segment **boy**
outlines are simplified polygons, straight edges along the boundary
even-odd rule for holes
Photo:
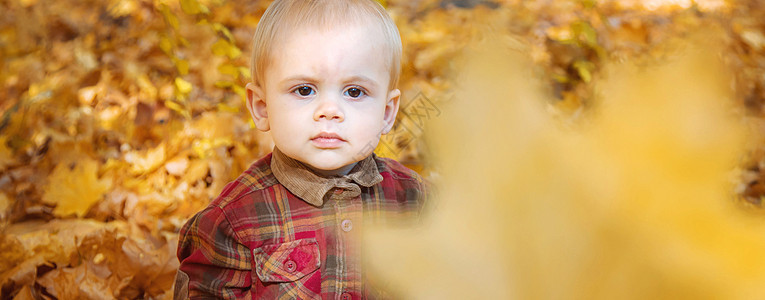
[[[382,7],[372,0],[276,0],[265,12],[257,27],[254,38],[252,62],[253,82],[247,85],[247,106],[258,130],[271,131],[275,146],[274,151],[256,162],[236,180],[225,187],[220,196],[182,227],[177,255],[181,263],[175,283],[175,298],[197,297],[279,299],[351,299],[376,298],[384,295],[366,282],[361,264],[359,235],[364,224],[382,220],[382,215],[416,216],[422,204],[424,189],[421,178],[413,171],[390,159],[379,158],[373,154],[381,135],[391,131],[399,106],[400,91],[396,88],[400,70],[401,42],[395,25]]]

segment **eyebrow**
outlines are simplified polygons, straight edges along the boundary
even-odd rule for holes
[[[304,75],[297,75],[295,76],[288,77],[278,83],[280,84],[278,85],[285,85],[294,82],[309,82],[314,83],[318,81],[316,78]]]
[[[343,81],[345,83],[358,82],[362,82],[368,85],[376,86],[376,82],[370,78],[362,75],[355,75],[357,76],[352,76],[348,78]]]

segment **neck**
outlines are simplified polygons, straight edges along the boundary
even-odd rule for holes
[[[349,173],[358,162],[353,163],[345,166],[334,170],[323,170],[314,168],[310,166],[308,167],[316,174],[323,177],[340,177]]]

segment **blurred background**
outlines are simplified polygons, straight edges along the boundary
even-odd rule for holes
[[[754,0],[538,0],[390,0],[382,2],[398,25],[405,46],[401,78],[402,106],[396,128],[382,140],[375,153],[397,159],[441,188],[421,229],[403,232],[384,230],[370,235],[370,267],[404,299],[519,298],[523,299],[618,298],[695,298],[753,299],[765,297],[765,234],[761,202],[765,191],[765,148],[763,114],[765,95],[765,2]],[[175,251],[178,229],[254,161],[272,150],[269,136],[254,129],[243,103],[244,85],[249,81],[249,44],[257,22],[270,1],[176,0],[0,0],[0,296],[4,299],[170,299],[177,262]]]

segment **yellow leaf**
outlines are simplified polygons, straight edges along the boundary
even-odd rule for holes
[[[193,128],[199,132],[198,138],[194,141],[215,140],[220,138],[231,139],[236,136],[236,125],[239,121],[235,121],[236,116],[230,113],[214,112],[205,112],[194,123]]]
[[[168,100],[164,102],[164,105],[168,108],[178,113],[187,118],[190,118],[190,114],[187,109],[186,109],[179,104],[175,102]]]
[[[151,100],[156,99],[157,95],[158,92],[156,88],[151,82],[151,81],[146,74],[141,74],[137,79],[137,84],[145,97]]]
[[[206,160],[202,159],[199,159],[192,161],[189,167],[184,174],[181,180],[183,182],[187,182],[192,183],[203,179],[207,174],[209,170],[209,164]]]
[[[594,47],[594,46],[598,45],[597,40],[597,34],[595,30],[589,23],[582,21],[577,21],[572,24],[571,27],[572,30],[576,36],[580,41],[582,43],[588,46]]]
[[[738,299],[765,298],[765,267],[762,216],[746,213],[732,203],[731,167],[740,159],[750,138],[735,108],[726,101],[734,94],[719,50],[705,44],[677,47],[693,53],[704,51],[705,57],[691,59],[678,56],[660,63],[614,61],[603,73],[610,75],[596,85],[595,95],[602,95],[591,111],[577,120],[576,126],[565,126],[551,117],[544,104],[550,95],[540,89],[541,79],[528,75],[535,68],[524,53],[511,54],[504,46],[490,52],[465,52],[469,60],[451,80],[460,83],[453,100],[443,104],[444,114],[429,121],[428,142],[436,150],[434,164],[442,166],[436,185],[437,204],[417,230],[389,230],[377,235],[367,231],[364,238],[370,264],[368,269],[380,272],[372,275],[401,293],[400,298],[464,299],[469,298],[503,299],[556,298],[612,298],[711,299]],[[463,287],[465,274],[493,274]],[[443,259],[423,260],[436,247],[443,250]],[[498,95],[486,86],[504,86],[509,93]],[[478,167],[474,177],[463,170]],[[456,260],[470,257],[466,263],[451,264]],[[500,141],[510,131],[514,139]],[[461,224],[480,224],[467,230]],[[551,278],[555,278],[555,288],[550,289]],[[484,44],[474,49],[492,49]],[[477,201],[465,202],[467,196]],[[486,236],[469,234],[478,231]],[[610,274],[619,274],[615,281]]]
[[[231,59],[236,58],[241,55],[241,50],[224,39],[220,39],[213,44],[211,49],[214,55],[221,56],[227,56]]]
[[[230,31],[223,25],[219,23],[214,23],[212,26],[216,31],[221,33],[230,41],[234,41],[234,38]]]
[[[159,46],[162,51],[167,54],[170,55],[172,54],[173,46],[173,45],[172,41],[168,38],[164,36],[162,36],[160,40]]]
[[[166,161],[166,155],[165,144],[161,143],[158,147],[144,151],[133,151],[126,153],[124,159],[132,165],[130,171],[134,174],[144,174],[152,171]]]
[[[237,66],[230,64],[226,63],[218,66],[218,68],[217,68],[220,73],[232,76],[234,79],[238,78],[239,72]]]
[[[398,157],[395,151],[391,149],[388,145],[386,145],[383,143],[379,143],[375,149],[374,148],[374,152],[377,156],[381,157],[397,159]]]
[[[178,41],[183,47],[187,47],[191,44],[190,43],[185,37],[181,36],[177,36]]]
[[[167,5],[163,4],[160,6],[160,10],[164,17],[166,22],[172,26],[176,31],[179,27],[179,21],[177,16],[170,11]]]
[[[123,167],[124,163],[122,160],[120,160],[113,158],[109,158],[101,167],[101,172],[104,173],[114,170],[117,170]]]
[[[228,105],[224,103],[218,103],[217,106],[218,110],[224,112],[228,112],[237,113],[240,111],[239,108],[234,106]]]
[[[244,67],[239,67],[239,71],[244,78],[247,79],[251,79],[251,74],[248,68]]]
[[[58,216],[68,216],[73,214],[80,218],[89,210],[91,206],[99,201],[104,193],[111,187],[112,183],[110,180],[97,178],[98,166],[98,162],[89,158],[82,160],[75,162],[72,169],[69,164],[60,164],[56,166],[52,173],[48,178],[48,182],[43,189],[44,191],[42,198],[45,203],[57,205],[52,213]]]
[[[189,64],[188,60],[175,58],[174,57],[173,61],[177,69],[181,75],[187,75],[189,72]]]
[[[238,85],[233,85],[233,87],[232,87],[235,93],[244,98],[246,93],[246,89]]]
[[[196,0],[181,0],[180,2],[182,10],[186,13],[191,15],[200,14],[200,13],[205,14],[209,13],[209,9],[205,6],[200,3]]]
[[[592,78],[592,74],[591,71],[594,70],[595,66],[592,62],[587,61],[583,60],[579,60],[575,62],[574,61],[573,66],[577,71],[580,76],[584,82],[590,82]]]
[[[213,54],[219,56],[225,56],[227,52],[227,47],[228,49],[229,45],[226,41],[220,39],[214,43],[211,48]]]
[[[191,83],[187,81],[180,77],[176,77],[175,80],[175,84],[176,88],[179,93],[180,94],[185,95],[191,92],[192,88],[192,87]]]
[[[202,158],[206,158],[212,153],[214,148],[217,148],[223,146],[227,147],[233,144],[233,140],[228,137],[219,137],[219,138],[195,140],[192,145],[192,149],[196,155]]]
[[[560,83],[568,83],[570,80],[565,73],[562,74],[557,72],[553,72],[551,75],[553,80]]]
[[[234,83],[230,81],[220,80],[214,83],[215,86],[219,88],[228,88],[233,86],[234,84]]]

